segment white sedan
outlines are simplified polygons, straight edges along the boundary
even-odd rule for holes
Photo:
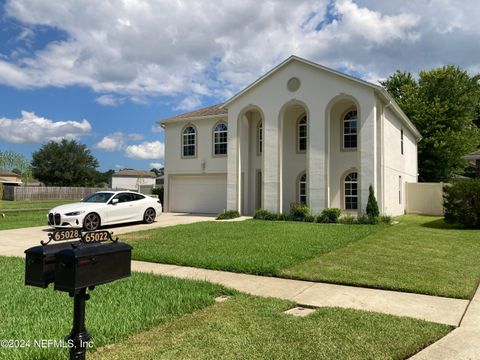
[[[138,221],[142,221],[146,223],[153,223],[156,217],[162,210],[162,206],[159,200],[133,191],[101,191],[93,194],[76,203],[58,206],[50,210],[47,216],[48,225],[57,228],[82,228],[87,231],[97,230],[100,226]]]

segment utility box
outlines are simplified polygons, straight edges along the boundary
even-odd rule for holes
[[[55,260],[55,272],[54,276],[55,280],[54,289],[59,291],[74,292],[81,289],[106,283],[130,276],[131,272],[131,255],[132,247],[124,243],[112,242],[114,243],[93,243],[89,244],[81,243],[78,246],[65,249],[56,253]]]
[[[74,246],[79,245],[78,241],[72,242],[48,245],[49,246],[37,246],[30,248],[25,251],[26,256],[25,277],[25,285],[36,286],[36,287],[47,288],[50,283],[54,282],[55,278],[55,269],[56,255],[59,251],[70,249]]]

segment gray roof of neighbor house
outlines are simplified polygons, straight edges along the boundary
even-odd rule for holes
[[[12,176],[19,177],[21,176],[13,172],[1,169],[0,170],[0,176]]]
[[[480,160],[480,149],[477,150],[477,151],[470,153],[464,156],[465,159],[468,160]]]
[[[156,178],[156,174],[154,172],[141,170],[128,169],[124,169],[124,170],[117,171],[119,172],[113,174],[112,177],[145,177]]]
[[[195,119],[207,117],[211,118],[214,117],[223,117],[227,115],[228,111],[226,108],[222,108],[223,103],[219,103],[221,104],[216,104],[211,106],[186,113],[181,114],[162,120],[161,119],[161,123],[174,121],[176,120]]]
[[[293,55],[276,66],[232,97],[223,103],[212,106],[187,113],[178,115],[157,122],[162,126],[166,123],[178,120],[195,120],[203,118],[213,118],[226,116],[228,105],[243,95],[251,89],[263,81],[281,68],[294,61],[297,61],[307,65],[336,75],[364,85],[373,89],[386,103],[391,105],[392,109],[412,132],[419,141],[422,137],[420,133],[398,105],[390,94],[381,86],[358,78],[310,61]]]

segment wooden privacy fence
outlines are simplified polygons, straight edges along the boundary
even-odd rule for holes
[[[444,183],[406,183],[406,212],[410,213],[428,215],[443,215],[444,211],[443,206],[443,191]]]
[[[6,200],[16,201],[23,200],[59,200],[63,199],[70,200],[79,200],[97,191],[106,190],[110,190],[106,188],[72,187],[41,187],[5,186],[4,189],[3,199]]]

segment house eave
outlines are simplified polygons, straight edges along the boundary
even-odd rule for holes
[[[217,115],[209,115],[201,116],[187,117],[175,119],[176,118],[172,119],[161,120],[156,123],[159,124],[163,129],[166,125],[164,124],[185,122],[202,120],[209,119],[226,119],[228,118],[228,114],[219,114]]]

